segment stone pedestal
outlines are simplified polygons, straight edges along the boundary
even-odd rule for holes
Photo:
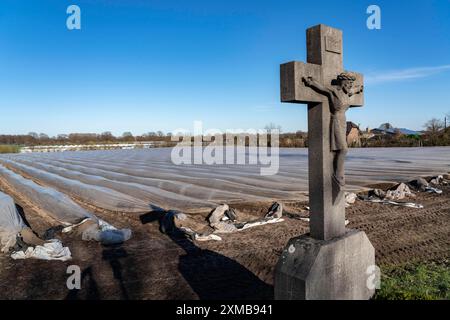
[[[345,235],[328,240],[317,240],[305,235],[291,239],[285,248],[275,269],[275,299],[284,300],[367,300],[374,294],[374,290],[367,287],[367,279],[371,276],[367,272],[368,268],[375,265],[375,251],[364,231],[346,230]]]

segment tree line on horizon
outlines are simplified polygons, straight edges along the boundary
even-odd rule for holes
[[[86,145],[103,144],[126,143],[147,142],[156,141],[171,142],[172,134],[160,131],[150,132],[140,135],[134,135],[130,132],[125,132],[119,136],[115,136],[111,132],[107,131],[100,134],[92,133],[81,133],[61,134],[51,137],[43,132],[39,134],[34,132],[24,135],[0,135],[0,145],[2,149],[11,152],[18,149],[13,147],[27,146],[62,145]],[[423,146],[450,146],[450,128],[447,123],[449,116],[444,121],[434,118],[426,122],[424,125],[425,130],[421,136],[411,135],[403,135],[399,132],[388,136],[380,136],[373,139],[366,139],[362,138],[361,147],[400,147]],[[279,147],[294,148],[308,147],[308,137],[307,132],[297,131],[297,132],[279,133]],[[269,131],[275,129],[281,132],[281,127],[271,123],[264,128]]]
[[[120,136],[115,136],[110,131],[99,134],[93,133],[81,133],[61,134],[51,137],[44,133],[39,133],[31,132],[25,135],[0,135],[0,144],[9,145],[31,146],[48,145],[80,144],[98,144],[121,143],[127,143],[149,141],[170,141],[171,133],[166,134],[161,131],[151,132],[141,135],[134,136],[131,132],[125,132]]]

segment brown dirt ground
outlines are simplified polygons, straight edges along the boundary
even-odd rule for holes
[[[58,235],[72,252],[73,259],[68,262],[51,262],[35,260],[15,261],[0,253],[0,299],[273,299],[273,271],[278,258],[284,246],[290,238],[308,232],[308,223],[296,218],[300,215],[305,216],[305,202],[285,202],[286,217],[284,222],[258,227],[233,234],[223,235],[223,241],[196,243],[177,237],[170,237],[159,232],[158,213],[150,213],[140,216],[126,216],[122,214],[96,211],[97,215],[118,227],[130,228],[134,231],[132,239],[123,245],[108,247],[95,242],[85,242],[73,235]],[[440,261],[450,257],[450,187],[445,187],[443,195],[419,194],[414,201],[424,205],[425,209],[415,209],[377,204],[358,201],[347,210],[348,228],[364,229],[376,250],[376,260],[379,265],[398,265],[418,261]],[[16,194],[4,182],[0,181],[0,189],[14,196],[21,207],[29,224],[40,235],[56,224],[25,199]],[[242,217],[262,217],[271,203],[245,203],[232,205]],[[82,289],[69,291],[66,286],[68,265],[79,265],[82,271]],[[193,218],[203,222],[205,215],[198,215]]]

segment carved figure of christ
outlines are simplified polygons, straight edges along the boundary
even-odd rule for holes
[[[348,149],[346,134],[347,121],[345,113],[350,107],[350,99],[353,95],[363,93],[363,84],[356,88],[353,82],[357,79],[350,73],[346,73],[344,72],[337,76],[337,86],[324,86],[312,77],[302,77],[305,84],[328,98],[329,102],[331,123],[330,128],[330,149],[333,153],[333,179],[335,183],[341,187],[345,186],[345,175],[344,164]]]

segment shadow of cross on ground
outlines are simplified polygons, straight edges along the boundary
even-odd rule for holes
[[[180,230],[175,228],[167,236],[176,244],[184,250],[185,254],[179,257],[178,269],[180,273],[192,289],[201,300],[238,299],[273,299],[273,286],[266,283],[260,279],[244,266],[234,260],[216,252],[198,247],[195,243],[186,238],[185,233]],[[157,221],[161,224],[162,219],[166,213],[163,212],[154,212],[141,216],[141,222],[144,224]]]

